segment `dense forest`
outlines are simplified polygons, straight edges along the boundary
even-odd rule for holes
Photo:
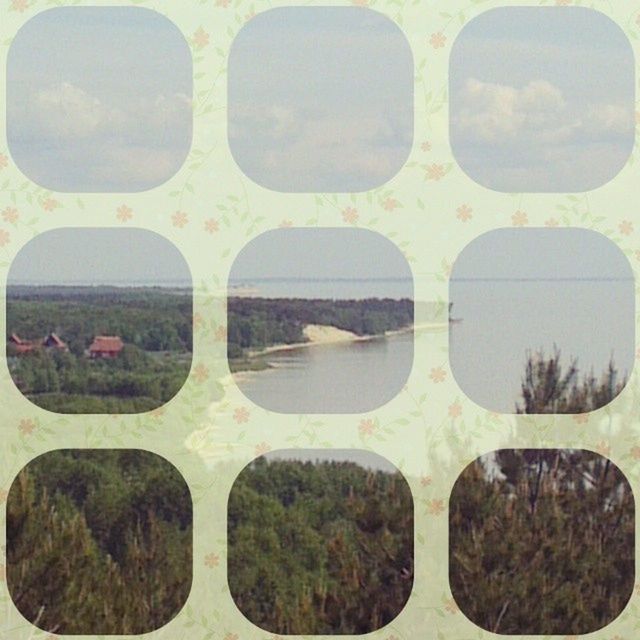
[[[359,336],[382,334],[386,331],[396,330],[412,326],[414,314],[413,300],[407,299],[398,300],[388,299],[345,300],[274,298],[257,298],[231,297],[228,301],[228,352],[231,359],[241,357],[246,349],[258,349],[277,344],[288,344],[305,342],[304,327],[309,324],[328,325],[351,332]]]
[[[46,409],[64,413],[130,413],[151,410],[165,403],[177,393],[186,379],[191,363],[192,339],[192,300],[187,290],[151,288],[85,287],[9,287],[7,306],[7,352],[11,375],[18,388],[35,403]],[[96,335],[118,336],[124,344],[122,352],[112,359],[89,359],[87,350]],[[22,339],[39,341],[54,332],[67,346],[68,350],[39,348],[27,353],[18,354],[8,338],[15,333]]]
[[[626,376],[621,378],[612,359],[598,380],[593,373],[580,377],[577,359],[573,358],[565,371],[560,362],[562,353],[555,347],[553,355],[546,357],[543,350],[527,354],[527,360],[521,386],[522,403],[516,403],[516,413],[539,414],[547,413],[562,414],[574,414],[590,412],[609,404],[626,386]]]
[[[56,450],[35,458],[16,478],[7,497],[7,584],[13,601],[25,618],[51,634],[139,634],[155,630],[170,621],[185,604],[191,587],[192,569],[192,505],[189,490],[180,473],[163,458],[142,450]]]
[[[523,450],[499,450],[474,462],[458,477],[450,498],[449,538],[450,582],[453,595],[464,614],[479,626],[494,633],[520,635],[577,635],[590,633],[606,625],[621,613],[633,591],[635,566],[635,518],[633,493],[622,472],[610,461],[592,452],[581,450]]]
[[[228,506],[228,580],[231,593],[240,611],[256,625],[274,634],[364,634],[384,626],[400,613],[408,599],[413,584],[413,504],[409,487],[401,474],[369,470],[352,462],[306,462],[291,460],[267,460],[260,458],[242,471],[231,490]]]

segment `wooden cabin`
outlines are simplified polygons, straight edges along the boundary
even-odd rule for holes
[[[89,354],[92,359],[105,358],[116,358],[122,350],[124,346],[122,339],[118,336],[96,336],[89,348]]]
[[[12,333],[8,341],[11,346],[16,354],[22,354],[27,353],[34,350],[38,346],[31,341],[21,339],[16,333]]]
[[[59,338],[56,333],[51,333],[43,339],[42,346],[49,349],[57,349],[63,351],[68,351],[69,349],[66,343]]]

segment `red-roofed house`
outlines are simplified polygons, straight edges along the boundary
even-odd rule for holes
[[[46,348],[50,348],[59,349],[64,351],[68,351],[68,347],[66,343],[59,338],[56,333],[51,333],[43,339],[42,345]]]
[[[21,354],[29,352],[35,349],[36,345],[31,341],[21,339],[16,333],[12,333],[9,339],[9,343],[13,348],[17,354]]]
[[[120,337],[116,336],[96,336],[89,348],[89,354],[91,358],[115,358],[122,351],[124,344]]]

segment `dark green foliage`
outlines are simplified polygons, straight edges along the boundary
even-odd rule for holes
[[[228,328],[229,358],[241,357],[243,349],[264,347],[276,344],[290,344],[306,341],[303,330],[307,324],[329,325],[352,332],[359,336],[381,334],[386,331],[404,328],[413,325],[413,301],[408,299],[397,300],[383,299],[350,300],[241,298],[237,297],[228,299]]]
[[[606,405],[614,399],[626,385],[626,377],[621,379],[612,360],[598,381],[592,373],[579,379],[579,372],[576,359],[572,359],[567,370],[563,371],[560,361],[560,351],[555,348],[553,356],[547,358],[542,351],[528,354],[525,373],[521,386],[523,403],[515,405],[517,413],[536,414],[550,413],[561,414],[575,414],[593,411]]]
[[[477,460],[465,469],[456,482],[450,498],[450,583],[453,595],[464,614],[482,628],[500,634],[565,635],[590,633],[606,625],[621,613],[632,593],[634,582],[635,525],[634,498],[630,487],[620,470],[608,460],[591,451],[568,450],[500,450],[494,456]]]
[[[23,338],[40,338],[52,332],[57,333],[69,346],[72,353],[81,356],[95,335],[119,335],[125,343],[132,344],[146,351],[192,351],[192,298],[190,289],[176,290],[148,287],[132,288],[106,287],[32,287],[12,286],[7,288],[7,339],[11,333],[17,333]]]
[[[25,618],[52,634],[139,634],[157,629],[171,620],[185,603],[191,586],[192,544],[192,507],[189,491],[181,475],[166,460],[148,452],[137,450],[60,450],[44,454],[30,463],[13,482],[7,501],[7,582],[13,601]]]
[[[54,331],[69,345],[69,352],[52,349],[42,349],[16,356],[8,346],[9,366],[15,385],[34,403],[46,409],[63,413],[125,413],[147,411],[166,403],[177,393],[187,378],[191,362],[192,328],[191,296],[182,291],[167,291],[150,288],[70,287],[9,287],[7,311],[7,331],[26,339],[39,339]],[[126,345],[115,359],[90,360],[85,353],[95,335],[120,335]]]
[[[276,634],[360,634],[370,632],[387,624],[400,613],[410,595],[413,579],[413,505],[410,490],[401,474],[367,470],[351,462],[309,462],[259,459],[240,474],[231,491],[228,507],[228,579],[231,593],[240,611],[256,625]]]

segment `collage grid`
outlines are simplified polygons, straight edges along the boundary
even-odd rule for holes
[[[635,271],[640,255],[632,190],[636,180],[635,149],[620,174],[596,191],[572,194],[518,194],[489,191],[470,180],[459,168],[449,146],[448,59],[452,44],[465,24],[488,9],[517,3],[449,2],[446,6],[376,2],[360,3],[389,17],[402,29],[412,47],[415,69],[415,129],[411,153],[402,170],[382,187],[356,194],[276,193],[256,185],[240,173],[227,145],[227,59],[236,34],[261,8],[254,3],[217,1],[180,9],[151,2],[141,4],[168,17],[185,35],[193,56],[194,104],[193,142],[185,165],[162,186],[140,193],[63,193],[41,188],[23,176],[11,157],[8,141],[0,139],[0,249],[6,274],[20,249],[39,234],[65,227],[139,228],[154,231],[181,250],[193,277],[193,360],[187,381],[172,401],[148,413],[74,415],[50,413],[31,404],[14,385],[8,370],[0,374],[3,400],[0,488],[3,517],[13,479],[32,459],[55,449],[145,449],[170,461],[189,485],[193,506],[193,583],[187,604],[170,623],[158,629],[152,637],[271,638],[275,635],[253,625],[236,610],[227,579],[227,498],[245,466],[254,458],[283,449],[359,449],[379,454],[401,471],[411,490],[415,510],[413,588],[407,604],[397,618],[374,633],[382,640],[413,638],[417,630],[434,632],[437,638],[491,637],[467,620],[453,596],[449,581],[449,499],[459,474],[481,454],[501,449],[584,449],[612,459],[636,493],[640,460],[637,438],[638,380],[631,370],[624,391],[607,406],[584,415],[517,415],[483,409],[462,393],[449,366],[447,330],[416,340],[412,372],[400,393],[382,407],[356,415],[281,414],[263,409],[242,393],[228,376],[226,282],[236,256],[250,240],[276,227],[357,228],[375,231],[399,246],[413,271],[415,299],[437,300],[446,312],[452,267],[464,248],[484,233],[506,227],[574,227],[596,231],[619,247]],[[50,637],[25,621],[14,607],[7,586],[6,567],[0,567],[0,632],[12,639]],[[11,1],[4,10],[0,41],[6,55],[19,28],[43,8],[36,2]],[[609,640],[632,638],[638,617],[636,588],[621,616],[593,636]],[[621,25],[633,46],[640,32],[640,13],[604,3],[596,8]],[[0,101],[0,117],[6,120],[6,102]],[[428,321],[416,307],[415,322]],[[1,316],[6,319],[8,308],[5,294]],[[3,525],[0,543],[6,549],[6,530]]]

